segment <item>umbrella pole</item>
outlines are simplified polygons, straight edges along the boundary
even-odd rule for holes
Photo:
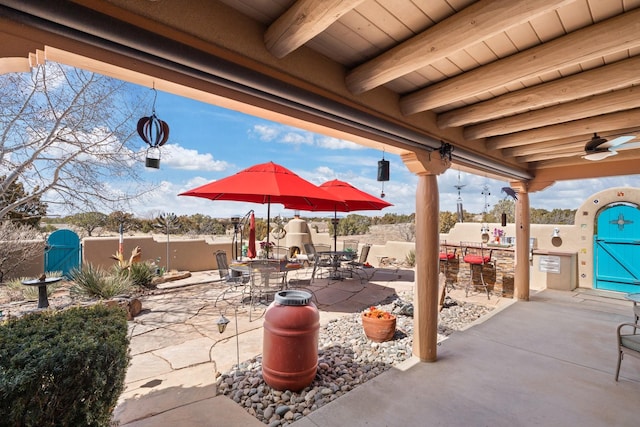
[[[337,234],[338,228],[337,210],[334,210],[334,251],[337,252]]]
[[[266,241],[267,247],[269,247],[270,235],[270,197],[269,195],[267,199],[268,201],[267,221],[267,237],[266,235],[267,240]]]

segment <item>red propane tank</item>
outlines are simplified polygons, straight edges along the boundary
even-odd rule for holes
[[[262,374],[266,383],[274,389],[281,390],[299,391],[311,384],[317,372],[318,356],[319,322],[319,314],[317,308],[311,301],[312,296],[309,292],[297,290],[287,290],[276,293],[273,301],[268,308],[265,314],[263,344]]]

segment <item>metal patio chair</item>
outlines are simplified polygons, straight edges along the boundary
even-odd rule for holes
[[[484,278],[484,267],[487,265],[493,266],[492,255],[492,249],[486,249],[483,243],[469,242],[461,242],[459,247],[463,248],[463,261],[469,264],[470,268],[470,276],[468,284],[465,287],[465,295],[468,296],[469,290],[478,287],[483,287],[487,295],[487,298],[490,299],[490,293],[488,285]],[[478,267],[479,271],[480,283],[474,283],[474,267]]]
[[[615,376],[615,380],[618,381],[621,364],[624,355],[628,355],[640,359],[640,334],[638,334],[638,329],[640,328],[640,324],[636,323],[623,323],[618,326],[616,330],[618,351],[618,358]],[[626,333],[629,329],[631,333]]]
[[[263,305],[265,311],[276,292],[283,290],[286,286],[285,281],[286,274],[279,269],[279,264],[268,260],[251,262],[250,285],[250,301],[249,320],[252,321],[252,314],[259,304]]]
[[[440,242],[439,262],[441,267],[441,271],[444,273],[445,281],[444,288],[447,293],[449,289],[451,290],[455,289],[453,282],[448,279],[449,262],[457,258],[457,248],[453,246],[453,250],[450,250],[450,247],[446,246],[446,239]]]
[[[218,271],[222,282],[226,283],[228,286],[216,299],[214,305],[215,307],[220,299],[224,300],[228,292],[235,292],[240,294],[240,296],[244,296],[248,289],[250,278],[248,271],[246,272],[235,273],[229,268],[226,251],[222,250],[215,251],[215,255]]]
[[[370,251],[371,245],[365,244],[362,248],[359,256],[357,260],[348,261],[342,263],[342,267],[346,269],[347,272],[351,274],[352,278],[354,273],[360,278],[361,282],[370,280],[373,274],[374,270],[373,268],[366,268],[367,261],[368,255]],[[366,270],[372,270],[371,276]]]

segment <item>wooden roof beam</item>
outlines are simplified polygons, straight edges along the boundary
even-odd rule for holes
[[[528,163],[541,161],[560,158],[573,157],[579,156],[584,154],[584,148],[580,149],[564,150],[553,153],[541,153],[518,157],[515,159],[520,163]]]
[[[634,35],[640,33],[640,7],[633,10],[542,44],[505,58],[491,63],[402,97],[400,103],[402,113],[408,115],[432,109],[479,95],[528,78],[533,78],[543,74],[615,53],[640,46],[640,39]]]
[[[573,135],[584,135],[596,132],[612,131],[623,128],[627,128],[640,127],[640,108],[616,113],[606,114],[590,118],[572,121],[570,122],[504,135],[492,137],[486,140],[487,149],[491,150],[515,147],[566,137]]]
[[[540,153],[550,153],[565,149],[584,149],[585,143],[590,137],[586,136],[582,136],[582,139],[572,138],[570,142],[562,142],[565,140],[555,140],[516,147],[504,149],[502,151],[503,156],[508,157],[520,157]]]
[[[346,77],[346,85],[354,94],[360,94],[426,66],[504,31],[508,28],[525,22],[536,16],[557,9],[570,1],[546,0],[482,0],[472,4],[466,8],[373,59],[353,69]]]
[[[561,104],[546,108],[474,125],[465,128],[463,134],[465,138],[470,140],[487,137],[512,133],[530,129],[567,122],[593,116],[627,110],[640,107],[640,87],[631,87],[625,89]]]
[[[640,57],[633,57],[621,61],[552,81],[502,95],[492,99],[443,113],[437,116],[437,124],[441,129],[466,125],[490,120],[552,105],[559,103],[567,102],[593,95],[623,88],[640,83]]]
[[[364,1],[365,0],[298,0],[283,14],[269,26],[264,36],[265,45],[271,54],[278,58],[283,58],[322,32],[344,15]]]

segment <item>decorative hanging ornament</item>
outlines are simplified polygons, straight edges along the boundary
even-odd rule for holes
[[[378,161],[378,168],[377,181],[382,182],[382,188],[380,197],[383,198],[385,197],[384,188],[384,182],[389,180],[389,176],[390,174],[389,169],[390,165],[389,161],[384,159],[384,150],[382,160]]]
[[[169,137],[169,126],[166,122],[161,120],[156,116],[155,105],[157,97],[157,93],[154,86],[154,98],[152,110],[152,115],[148,117],[144,117],[140,118],[137,124],[137,132],[145,143],[149,145],[145,161],[145,166],[151,168],[159,169],[160,163],[160,147],[166,143]]]

